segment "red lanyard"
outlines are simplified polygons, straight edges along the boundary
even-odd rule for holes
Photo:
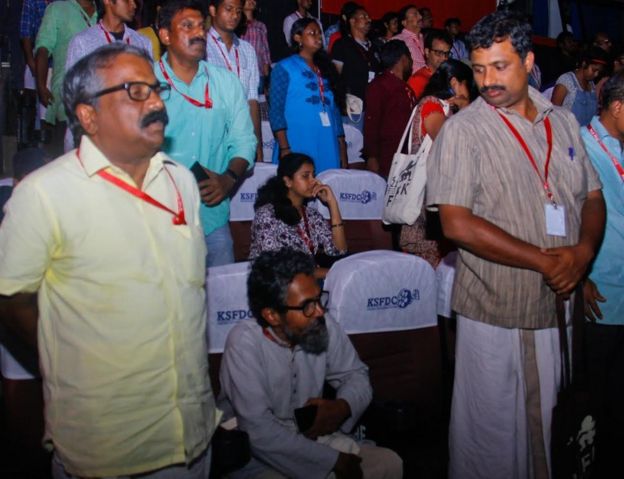
[[[548,182],[549,168],[552,150],[553,139],[552,138],[552,130],[550,120],[548,117],[545,118],[544,123],[548,148],[544,169],[544,176],[543,178],[533,157],[526,143],[518,131],[506,117],[499,112],[497,112],[503,121],[512,133],[524,151],[527,157],[543,184],[543,186],[549,200],[554,203],[552,191]]]
[[[172,221],[174,225],[186,225],[184,206],[181,196],[173,177],[166,167],[162,166],[173,184],[176,194],[178,212],[174,211],[146,193],[129,184],[117,177],[103,170],[98,171],[97,174],[106,181],[113,184],[145,202],[170,213],[174,216]],[[80,151],[79,148],[76,152],[77,157],[83,168],[85,168],[80,156]]]
[[[590,123],[586,126],[590,133],[599,145],[605,152],[608,155],[621,179],[624,183],[624,168],[615,156],[610,152],[606,146],[599,137],[597,133]]]
[[[203,103],[193,98],[186,95],[178,90],[175,86],[173,82],[167,73],[165,68],[162,59],[158,62],[163,75],[168,84],[177,92],[187,101],[193,105],[197,107],[203,107],[207,109],[212,108],[213,104],[210,98],[209,91],[209,81],[208,77],[206,81],[205,92],[205,98]],[[205,75],[208,76],[207,70]]]
[[[112,40],[110,35],[108,31],[102,26],[101,22],[99,22],[98,25],[103,32],[107,41],[108,44],[111,44],[113,40]],[[130,45],[130,37],[126,38],[126,42],[129,46]]]
[[[299,235],[304,242],[308,248],[312,255],[314,255],[314,245],[312,241],[309,226],[308,219],[304,209],[302,213],[305,229],[305,233],[302,229],[298,224],[297,230]]]
[[[313,70],[316,75],[318,84],[321,103],[322,108],[325,110],[325,103],[324,84],[323,79],[321,75],[320,71],[317,67],[313,67]]]
[[[217,46],[225,62],[226,66],[229,71],[233,72],[232,66],[220,45],[217,39],[211,33],[211,37]],[[240,64],[238,48],[234,45],[236,63],[237,71],[237,75],[240,79]]]

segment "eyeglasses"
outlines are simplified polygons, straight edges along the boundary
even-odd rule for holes
[[[439,50],[435,49],[431,49],[429,50],[438,56],[442,56],[448,58],[450,55],[450,50],[448,51]]]
[[[144,101],[148,99],[152,91],[160,95],[161,99],[168,100],[171,88],[169,84],[160,82],[152,84],[140,81],[136,81],[132,82],[128,82],[105,89],[98,92],[93,95],[94,98],[125,89],[130,99],[136,101]]]
[[[302,311],[303,315],[309,318],[313,316],[316,310],[317,304],[324,312],[326,309],[328,304],[329,298],[329,291],[322,291],[318,297],[314,298],[308,299],[302,302],[300,306],[292,306],[284,305],[282,308],[285,310],[295,310]]]

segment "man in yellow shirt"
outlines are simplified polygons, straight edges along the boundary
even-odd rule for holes
[[[210,459],[208,448],[217,420],[209,379],[205,339],[204,240],[199,217],[199,192],[191,172],[159,152],[167,119],[162,98],[170,89],[156,80],[149,57],[136,48],[119,42],[99,48],[76,63],[66,74],[63,96],[74,137],[82,136],[79,149],[69,152],[22,181],[10,201],[0,231],[0,315],[7,326],[38,347],[44,385],[46,424],[45,443],[54,449],[53,472],[54,478],[122,476],[147,473],[146,478],[176,477],[181,479],[207,477]]]

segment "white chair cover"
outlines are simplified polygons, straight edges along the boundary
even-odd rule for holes
[[[275,147],[274,135],[270,125],[269,121],[263,120],[261,123],[261,131],[262,139],[263,157],[265,162],[271,162],[273,157],[273,151]]]
[[[207,329],[209,353],[219,353],[223,352],[226,340],[230,330],[237,322],[249,319],[255,321],[248,306],[247,293],[247,280],[249,269],[249,262],[244,262],[208,268],[207,279]]]
[[[254,217],[254,205],[258,188],[262,186],[269,178],[276,175],[277,165],[269,163],[256,163],[253,169],[252,174],[243,181],[233,197],[230,206],[230,221],[251,221]]]
[[[436,268],[436,277],[438,285],[437,314],[450,319],[452,314],[451,307],[451,297],[455,273],[455,269],[458,255],[458,251],[453,251],[443,258]]]
[[[386,185],[385,180],[378,175],[368,171],[360,170],[330,169],[319,174],[318,179],[331,187],[338,201],[342,218],[346,220],[380,220],[383,209],[384,196]],[[317,200],[317,208],[325,218],[329,220],[329,210]]]
[[[352,255],[335,263],[328,273],[323,287],[330,292],[329,306],[327,314],[339,322],[348,334],[419,329],[437,325],[436,304],[437,296],[435,274],[431,266],[424,260],[416,256],[392,251],[378,250]]]
[[[361,155],[363,147],[363,135],[357,128],[350,124],[343,123],[343,126],[345,134],[345,140],[347,148],[347,158],[349,164],[360,163],[365,162]]]

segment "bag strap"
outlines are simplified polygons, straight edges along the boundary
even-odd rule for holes
[[[410,141],[408,145],[408,154],[411,154],[412,147],[411,146],[411,134],[413,127],[413,120],[415,115],[418,108],[418,105],[413,109],[407,124],[400,141],[398,145],[396,153],[400,153],[404,145],[406,138],[409,134]]]
[[[570,385],[570,361],[566,327],[566,318],[564,301],[560,296],[556,296],[556,307],[557,323],[559,334],[561,365],[561,390],[567,389]]]

